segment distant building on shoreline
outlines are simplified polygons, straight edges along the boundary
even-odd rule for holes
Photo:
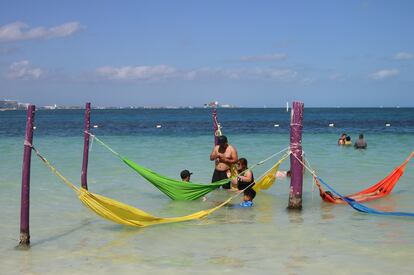
[[[27,109],[27,108],[29,104],[27,103],[21,103],[15,100],[10,100],[4,99],[6,100],[0,100],[0,110],[4,111],[5,110],[22,110]]]
[[[204,104],[204,108],[232,108],[235,107],[229,104],[221,104],[217,101],[215,101],[208,103]]]

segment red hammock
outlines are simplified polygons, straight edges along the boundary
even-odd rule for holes
[[[383,179],[374,185],[368,188],[354,194],[345,197],[353,199],[358,202],[363,202],[372,200],[380,198],[387,195],[391,193],[394,187],[400,178],[403,174],[406,166],[410,159],[414,157],[414,150],[405,161],[401,165],[396,168],[388,175]],[[316,177],[314,178],[319,189],[321,198],[327,202],[339,204],[344,204],[347,203],[339,197],[335,195],[328,191],[324,191]]]

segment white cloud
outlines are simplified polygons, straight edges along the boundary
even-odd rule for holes
[[[272,61],[283,60],[287,59],[287,54],[285,53],[273,53],[275,54],[266,55],[248,56],[244,56],[239,59],[242,61]]]
[[[15,22],[0,27],[0,42],[8,42],[24,40],[45,39],[69,36],[77,32],[82,28],[79,22],[68,22],[61,25],[49,28],[41,27],[29,28],[29,26],[23,22]]]
[[[280,81],[290,81],[296,78],[298,72],[288,69],[257,68],[253,69],[229,69],[205,67],[191,70],[180,70],[174,67],[163,65],[158,65],[156,66],[130,66],[116,67],[108,66],[97,68],[96,72],[98,76],[111,80],[128,81],[126,80],[149,81],[155,81],[168,78],[173,79],[192,80],[206,78],[224,78],[233,80],[255,78],[265,78]]]
[[[394,55],[394,59],[397,60],[409,60],[413,58],[414,58],[414,55],[411,53],[403,52],[399,52]]]
[[[397,69],[384,69],[379,71],[378,71],[369,75],[369,78],[376,80],[380,80],[391,77],[396,76],[400,73],[399,72]]]
[[[174,67],[172,67],[165,65],[159,65],[155,66],[135,66],[113,67],[109,66],[101,67],[96,70],[97,74],[103,77],[114,80],[154,80],[161,79],[174,76],[177,71]]]
[[[281,81],[290,81],[294,80],[297,76],[298,74],[297,72],[290,69],[280,69],[268,68],[264,69],[260,68],[255,68],[257,69],[249,70],[246,72],[247,78],[250,74],[251,75],[258,77],[270,78],[271,79]]]
[[[42,69],[38,68],[32,68],[27,60],[23,60],[21,61],[12,63],[9,68],[9,70],[6,76],[10,79],[20,79],[24,80],[33,79],[38,79],[43,76],[45,72]]]
[[[330,74],[329,79],[333,81],[344,82],[346,79],[345,75],[340,73],[335,73],[331,75]]]

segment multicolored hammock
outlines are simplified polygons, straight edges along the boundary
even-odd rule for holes
[[[414,217],[414,213],[402,212],[392,212],[380,211],[366,206],[349,197],[347,197],[343,196],[334,190],[330,185],[323,181],[320,177],[316,177],[319,182],[323,184],[333,193],[338,197],[348,204],[357,211],[369,214],[374,214],[390,216],[399,216],[410,217]]]
[[[406,160],[383,179],[374,185],[368,188],[354,194],[345,196],[336,196],[330,192],[325,191],[321,186],[319,177],[314,176],[315,182],[319,189],[321,198],[327,202],[339,204],[350,203],[342,198],[344,197],[353,201],[358,202],[363,202],[372,200],[380,198],[385,196],[391,193],[394,187],[400,178],[403,174],[407,164],[414,155],[413,151]]]

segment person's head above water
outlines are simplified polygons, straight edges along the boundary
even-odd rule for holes
[[[183,170],[182,172],[181,170],[180,176],[183,182],[184,181],[188,181],[190,180],[190,176],[194,173],[191,173],[191,172],[187,170]]]
[[[247,168],[248,163],[246,158],[240,158],[237,163],[238,167],[244,169],[242,168]]]
[[[364,137],[365,136],[361,133],[359,136],[359,139],[363,139]]]
[[[218,136],[217,139],[217,143],[219,146],[223,146],[227,144],[228,142],[227,137],[223,135],[222,136]]]
[[[255,198],[256,194],[256,191],[251,188],[246,188],[248,189],[244,190],[243,195],[244,193],[244,201],[251,201]]]
[[[347,136],[346,139],[346,141],[351,141],[351,137],[349,136]]]

